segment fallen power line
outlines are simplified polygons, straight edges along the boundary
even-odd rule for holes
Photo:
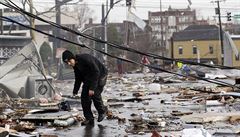
[[[56,38],[69,43],[83,47],[93,50],[97,51],[105,55],[125,61],[131,63],[139,65],[147,66],[147,67],[161,71],[177,75],[186,77],[186,75],[184,75],[173,72],[157,67],[150,65],[146,65],[142,63],[140,63],[127,59],[116,57],[118,56],[111,55],[100,50],[99,50],[85,46],[87,45],[80,44],[67,40],[63,38],[52,35],[28,26],[20,23],[9,18],[5,17],[2,16],[1,18],[6,21],[7,20],[11,22],[15,23],[29,29],[31,29],[38,32],[51,37]],[[89,39],[95,40],[95,41],[108,44],[109,45],[115,46],[117,48],[130,51],[136,51],[135,53],[143,54],[144,55],[148,56],[149,54],[149,53],[147,54],[137,51],[136,50],[120,46],[118,48],[115,44],[109,43],[105,41],[97,39],[93,37],[87,36],[89,35],[84,35],[82,34],[67,28],[52,22],[49,22],[41,18],[37,17],[34,15],[30,14],[29,16],[35,16],[35,18],[45,22],[56,27],[69,31],[75,33],[82,35],[86,38],[90,37]],[[212,79],[208,79],[200,77],[194,76],[190,76],[197,79],[206,81],[212,83],[217,84],[223,86],[227,86],[235,88],[240,88],[236,86],[225,82]],[[2,4],[6,6],[11,7],[21,12],[22,11],[24,11],[23,13],[25,13],[25,11],[21,9],[22,8],[11,6],[13,5],[8,5],[4,3],[0,2]],[[152,58],[154,54],[150,54],[150,55]],[[26,12],[27,15],[30,13]],[[159,56],[162,58],[164,57]],[[155,54],[154,58],[156,56]],[[199,63],[198,63],[196,64],[201,64]],[[195,63],[194,61],[193,63]]]
[[[143,55],[157,59],[172,61],[186,63],[184,64],[198,65],[213,68],[230,69],[238,69],[238,68],[226,66],[218,65],[211,65],[195,62],[190,61],[186,60],[178,59],[169,58],[158,55],[155,54],[142,52],[128,47],[126,46],[122,46],[99,39],[89,35],[78,32],[61,25],[57,24],[53,22],[47,21],[46,20],[28,12],[27,12],[19,7],[10,0],[9,0],[14,6],[7,2],[7,4],[5,3],[0,2],[1,3],[4,5],[14,9],[22,14],[23,13],[29,16],[30,17],[34,18],[51,25],[55,27],[59,28],[77,35],[79,35],[83,37],[88,39],[93,40],[100,43],[106,44],[112,47],[127,51]]]
[[[31,29],[35,31],[51,37],[56,38],[69,43],[83,47],[87,48],[91,50],[94,50],[108,56],[127,62],[134,64],[145,66],[150,68],[153,69],[164,72],[177,75],[179,76],[188,77],[192,77],[201,80],[216,84],[218,85],[231,87],[234,88],[240,88],[236,86],[222,81],[220,81],[213,79],[208,79],[196,76],[190,75],[192,76],[188,76],[181,74],[177,73],[166,70],[159,67],[157,67],[150,65],[146,65],[142,63],[136,62],[132,60],[121,58],[118,57],[104,52],[100,50],[95,49],[87,46],[83,44],[76,43],[66,39],[49,34],[37,29],[31,27],[20,23],[11,19],[6,17],[0,16],[3,20],[7,21],[7,20],[13,23],[15,23],[26,28]]]

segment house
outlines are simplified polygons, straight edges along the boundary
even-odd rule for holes
[[[233,65],[231,66],[236,67],[240,68],[240,55],[239,54],[237,55],[232,55],[232,63]],[[231,37],[233,41],[236,46],[237,51],[239,52],[240,50],[240,35],[232,35]]]
[[[215,63],[215,64],[219,64],[221,61],[221,46],[219,40],[219,29],[217,26],[213,25],[191,25],[182,31],[173,33],[172,40],[172,44],[171,48],[172,53],[171,54],[172,58],[177,59],[181,59],[191,61],[197,61],[203,63],[209,62],[211,61]]]
[[[240,49],[240,36],[230,36],[228,32],[223,32],[223,50],[221,47],[219,33],[219,29],[217,26],[213,25],[191,25],[182,31],[173,33],[172,39],[171,52],[172,50],[171,56],[172,58],[185,60],[192,61],[200,63],[207,63],[212,62],[215,64],[222,65],[222,49],[223,51],[223,65],[225,66],[236,67],[240,67],[240,62],[238,53]]]

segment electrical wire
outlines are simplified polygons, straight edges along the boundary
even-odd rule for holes
[[[0,18],[1,18],[6,21],[8,20],[9,21],[17,24],[26,28],[31,29],[42,34],[58,39],[75,45],[87,48],[91,50],[94,50],[103,54],[109,56],[113,58],[119,59],[126,62],[138,65],[146,66],[146,67],[160,71],[168,73],[173,74],[184,77],[187,77],[186,75],[181,74],[174,72],[169,71],[161,68],[160,67],[156,67],[152,65],[147,65],[142,63],[136,62],[132,60],[121,58],[114,55],[109,54],[97,49],[89,47],[83,44],[79,44],[63,38],[49,34],[40,30],[36,29],[26,25],[20,23],[9,18],[2,16],[0,16]],[[238,88],[240,87],[221,81],[220,81],[213,79],[208,79],[192,75],[188,76],[188,77],[192,77],[199,80],[207,81],[207,82],[223,86],[226,86],[234,88]]]
[[[90,48],[82,44],[80,44],[67,40],[63,38],[58,37],[41,31],[22,24],[9,18],[5,17],[2,16],[1,18],[5,20],[9,20],[9,21],[17,24],[29,29],[31,29],[40,33],[47,35],[51,37],[53,37],[72,44],[87,48],[93,50],[95,50],[103,54],[107,55],[111,57],[119,59],[127,62],[136,64],[146,66],[150,68],[165,72],[177,75],[187,77],[184,75],[180,74],[166,70],[156,67],[150,65],[146,65],[141,63],[135,62],[131,60],[120,58],[116,56],[112,55],[111,55],[100,50],[96,50],[97,49]],[[238,88],[237,86],[229,84],[229,83],[224,82],[216,80],[207,79],[195,76],[191,76],[191,77],[202,80],[212,83],[224,86],[226,86]],[[37,17],[41,20],[56,27],[69,31],[82,35],[81,33],[78,33],[74,31],[62,26],[55,23],[46,21],[44,19]],[[126,50],[131,51],[132,49],[124,47],[119,46],[119,47],[117,48]],[[106,44],[111,45],[111,43],[97,39],[95,41],[105,42]],[[20,11],[22,11],[21,8],[19,8],[13,7],[16,9],[20,9]],[[94,40],[94,37],[91,37],[89,38]],[[5,6],[10,6],[11,8],[11,5],[7,5]],[[140,52],[138,51],[134,52],[136,53]],[[155,54],[151,54],[152,57]],[[28,16],[32,16],[31,14]],[[115,45],[113,44],[113,46],[117,46]],[[28,12],[25,13],[29,14]],[[4,4],[6,3],[1,3]],[[87,38],[86,35],[85,37]],[[149,54],[144,54],[147,55]],[[192,61],[191,63],[193,63]],[[198,64],[200,64],[199,62]]]
[[[177,59],[168,58],[157,55],[150,53],[145,53],[129,48],[122,46],[117,45],[112,43],[107,42],[97,38],[91,36],[86,34],[80,33],[63,26],[57,24],[53,22],[47,21],[35,15],[30,13],[23,10],[19,7],[16,5],[10,0],[11,3],[15,5],[15,7],[10,5],[8,6],[10,6],[16,10],[21,10],[18,12],[26,14],[29,16],[42,21],[46,23],[50,24],[55,27],[68,31],[77,35],[79,35],[88,39],[93,40],[97,42],[103,43],[113,47],[116,48],[132,52],[137,53],[143,55],[144,55],[158,59],[166,60],[171,61],[175,61],[184,63],[194,65],[199,65],[207,67],[215,68],[228,69],[237,69],[237,68],[225,66],[219,66],[221,65],[215,66],[209,65],[195,62],[183,60]]]
[[[170,61],[182,62],[183,63],[193,65],[198,65],[212,68],[229,69],[237,69],[239,68],[225,66],[217,65],[211,65],[200,63],[190,61],[179,59],[174,59],[165,57],[150,53],[146,53],[130,48],[126,46],[122,46],[112,43],[102,40],[98,38],[96,38],[90,35],[81,33],[63,26],[50,21],[47,21],[40,17],[25,11],[19,7],[15,4],[10,1],[12,0],[8,0],[15,6],[5,4],[5,6],[9,6],[12,8],[13,8],[21,13],[23,13],[29,16],[30,17],[34,18],[51,25],[60,29],[62,29],[72,33],[83,37],[88,39],[93,40],[100,43],[106,44],[112,47],[127,51],[143,55],[157,59],[165,60]]]
[[[42,21],[46,23],[50,24],[55,27],[68,31],[77,35],[79,35],[88,39],[93,40],[97,42],[103,43],[113,47],[116,48],[132,52],[137,53],[143,55],[144,55],[158,59],[166,60],[171,61],[175,61],[184,63],[194,65],[198,65],[208,67],[214,68],[229,69],[239,69],[237,68],[225,66],[217,65],[214,66],[200,63],[189,61],[179,59],[175,59],[169,58],[164,57],[150,53],[145,53],[129,48],[122,46],[117,45],[112,43],[107,42],[97,38],[91,36],[86,34],[80,33],[63,26],[57,24],[52,22],[47,21],[33,14],[30,14],[30,13],[23,10],[19,7],[13,3],[11,4],[14,4],[16,7],[9,5],[10,6],[16,10],[21,10],[18,12],[26,14],[29,16]]]

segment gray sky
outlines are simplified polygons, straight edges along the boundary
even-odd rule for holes
[[[211,3],[212,0],[191,0],[192,4],[191,7],[192,9],[196,9],[198,19],[202,18],[207,19],[208,17],[213,18],[214,15],[215,17],[215,9],[218,5],[215,3]],[[148,18],[148,11],[159,11],[160,9],[160,0],[136,0],[136,9],[134,13],[141,18],[146,19]],[[125,0],[123,0],[123,1],[116,5],[111,11],[109,15],[109,21],[114,22],[118,22],[123,20],[126,19],[126,12],[127,10],[125,6]],[[222,15],[226,15],[226,12],[232,12],[232,15],[236,14],[240,14],[240,0],[227,0],[224,2],[220,2],[221,12]],[[171,5],[172,8],[186,8],[189,4],[188,0],[162,0],[162,8],[163,12],[165,10]],[[101,17],[101,5],[102,3],[106,3],[106,0],[86,0],[84,1],[88,2],[90,7],[95,11],[94,15],[99,18],[95,21],[99,21]]]
[[[215,17],[215,9],[218,5],[215,3],[211,3],[211,1],[217,1],[215,0],[191,0],[192,4],[191,7],[192,9],[196,9],[197,13],[197,18],[200,19],[202,18],[207,19],[208,17],[213,18],[214,15]],[[148,11],[160,11],[160,0],[135,0],[136,2],[136,9],[134,12],[136,15],[143,19],[147,19],[148,17]],[[114,6],[114,7],[111,11],[108,18],[109,22],[121,22],[126,19],[126,13],[127,9],[125,5],[126,0],[122,0],[122,2],[121,2]],[[240,14],[240,0],[225,0],[225,3],[224,1],[220,2],[221,12],[222,16],[226,16],[226,12],[232,12],[232,15],[236,14]],[[95,22],[100,22],[101,18],[101,4],[104,3],[105,5],[107,0],[84,0],[84,2],[88,3],[88,5],[94,12],[93,17],[95,18]],[[186,8],[189,4],[188,0],[162,0],[162,8],[163,12],[165,10],[171,5],[172,8]],[[55,4],[55,0],[33,0],[34,4],[34,6],[40,9],[42,9],[46,7],[51,7]],[[11,0],[15,2],[20,1],[21,0]],[[79,1],[77,0],[73,0],[74,2]],[[224,17],[223,20],[224,22]]]

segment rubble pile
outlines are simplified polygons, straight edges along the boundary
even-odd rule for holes
[[[119,110],[114,113],[118,113],[127,117],[127,122],[128,124],[125,131],[130,134],[146,135],[153,132],[157,132],[162,135],[173,136],[187,136],[186,133],[192,134],[192,135],[204,132],[206,136],[219,135],[229,135],[238,136],[240,132],[234,127],[237,127],[240,121],[239,102],[240,93],[236,92],[233,88],[220,86],[214,84],[208,83],[194,79],[185,79],[172,76],[163,73],[159,76],[152,74],[145,75],[137,74],[128,75],[122,78],[116,80],[113,76],[109,78],[110,84],[106,92],[111,95],[108,98],[107,102],[110,108]],[[224,124],[225,126],[221,128],[218,128],[219,124]],[[127,113],[124,111],[135,112],[133,113]],[[111,93],[107,92],[111,90]]]
[[[240,110],[239,100],[240,94],[235,89],[228,87],[221,86],[194,79],[185,79],[168,74],[163,73],[155,74],[149,73],[147,74],[127,74],[120,78],[114,74],[110,74],[103,95],[104,103],[108,108],[107,118],[98,124],[99,129],[94,131],[98,131],[106,130],[103,135],[108,137],[108,135],[118,136],[122,135],[127,136],[154,136],[183,137],[198,136],[202,137],[219,136],[239,136]],[[1,112],[0,117],[0,131],[2,135],[9,134],[21,134],[34,136],[39,135],[68,136],[76,136],[80,134],[88,134],[91,130],[77,124],[83,120],[80,98],[70,98],[72,93],[72,85],[74,81],[55,81],[54,85],[60,91],[62,91],[63,96],[55,96],[51,99],[42,98],[34,99],[18,99],[8,98],[4,93],[0,105]],[[95,117],[97,117],[97,112],[93,108]],[[40,130],[44,127],[44,131]],[[46,129],[50,132],[45,132]]]
[[[0,126],[2,127],[0,131],[0,136],[10,135],[11,136],[46,136],[45,133],[36,132],[37,128],[42,127],[51,128],[53,127],[57,129],[62,129],[73,125],[78,122],[83,120],[82,115],[81,117],[80,111],[75,111],[70,108],[69,102],[63,99],[59,100],[53,100],[57,98],[50,99],[52,98],[46,99],[41,98],[39,99],[34,99],[8,98],[2,98],[0,105],[1,110],[0,117]]]

